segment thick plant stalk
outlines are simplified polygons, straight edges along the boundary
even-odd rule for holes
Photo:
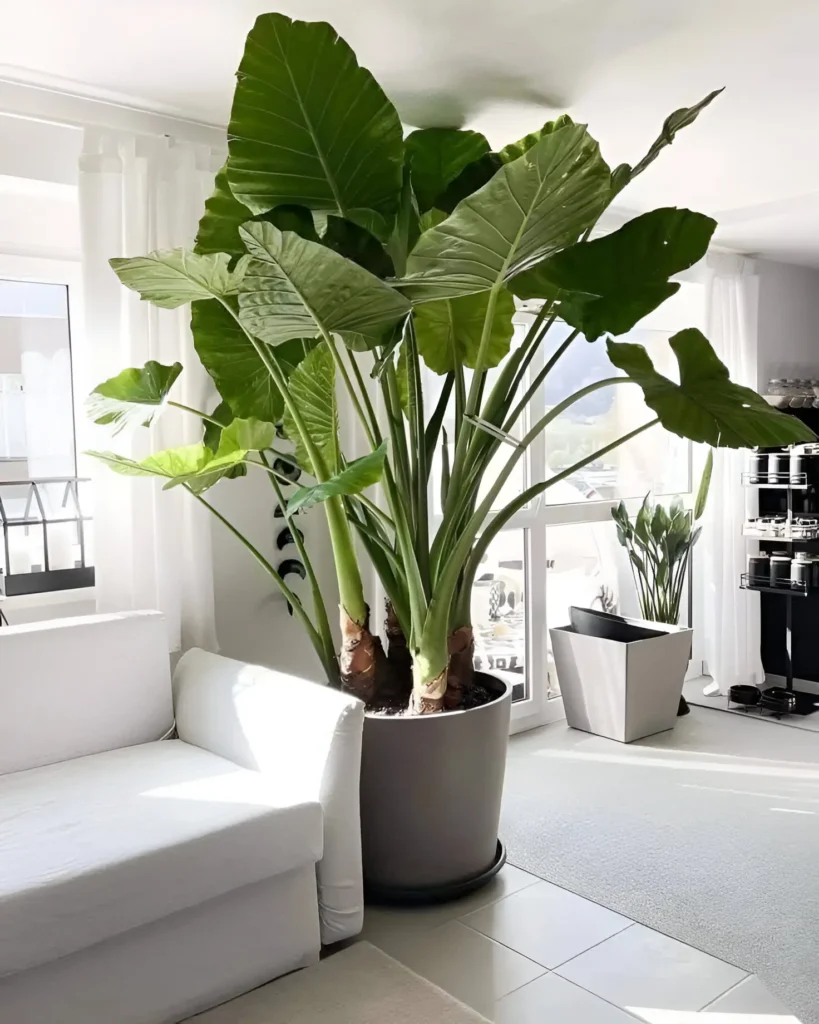
[[[438,713],[444,710],[444,702],[447,686],[447,669],[445,668],[430,680],[428,673],[416,662],[413,669],[414,681],[411,710],[414,715],[422,715]]]
[[[339,663],[342,688],[368,704],[372,704],[375,700],[379,689],[379,681],[384,677],[386,660],[380,638],[373,635],[369,629],[369,608],[363,624],[357,622],[346,613],[342,605],[340,611],[340,619],[342,639]]]
[[[444,710],[456,710],[464,705],[464,697],[474,684],[474,638],[472,625],[464,625],[452,632],[448,639],[449,661],[447,675],[447,684],[444,700]]]

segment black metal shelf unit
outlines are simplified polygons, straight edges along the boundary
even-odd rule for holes
[[[792,552],[795,547],[819,549],[819,543],[816,539],[794,536],[794,499],[798,494],[800,507],[797,514],[813,510],[816,500],[819,477],[819,455],[805,455],[802,460],[808,471],[768,473],[753,471],[744,473],[741,480],[744,486],[760,490],[760,511],[773,512],[786,516],[782,534],[775,537],[754,536],[746,530],[742,531],[748,539],[758,540],[763,549],[785,547]],[[771,642],[770,634],[782,621],[777,611],[767,615],[764,610],[773,608],[767,603],[778,597],[784,599],[784,667],[785,689],[795,698],[790,712],[803,715],[819,711],[819,695],[794,689],[794,599],[819,598],[819,588],[800,582],[773,584],[771,579],[743,573],[740,580],[740,588],[763,594],[763,645],[766,639]],[[800,608],[813,608],[815,602],[799,600]],[[799,419],[807,421],[810,417],[800,414]],[[815,422],[808,422],[812,428],[816,429]]]

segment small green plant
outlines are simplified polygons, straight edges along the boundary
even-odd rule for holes
[[[617,527],[618,540],[627,551],[640,604],[641,615],[647,620],[675,625],[679,622],[681,598],[692,551],[701,533],[701,527],[693,525],[702,517],[707,500],[713,465],[713,452],[709,451],[699,487],[693,514],[685,509],[679,496],[674,498],[668,510],[661,504],[652,504],[647,494],[633,524],[622,501],[611,513]]]

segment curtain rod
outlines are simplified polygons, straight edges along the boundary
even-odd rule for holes
[[[0,114],[72,128],[94,127],[127,130],[152,134],[167,134],[187,141],[225,147],[226,143],[226,128],[169,114],[147,110],[120,102],[85,96],[47,86],[24,83],[0,75]]]

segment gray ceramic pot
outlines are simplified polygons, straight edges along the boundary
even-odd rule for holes
[[[508,738],[512,687],[496,678],[478,673],[478,677],[499,696],[492,702],[470,710],[415,717],[366,715],[364,728],[361,777],[361,810],[364,880],[370,897],[400,902],[453,897],[488,880],[503,861],[499,851],[498,830]]]

